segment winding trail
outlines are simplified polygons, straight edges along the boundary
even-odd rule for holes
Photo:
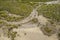
[[[18,31],[16,32],[21,36],[18,36],[14,39],[17,40],[58,40],[56,35],[55,34],[50,37],[44,35],[40,29],[39,27],[35,27],[38,25],[34,24],[32,24],[28,23],[21,26],[26,28],[23,28],[13,29],[14,31]],[[33,18],[37,18],[39,22],[46,22],[45,18],[43,16],[42,15],[38,16],[38,14],[37,9],[41,6],[39,2],[39,6],[38,6],[34,9],[33,10],[29,16],[23,20],[18,22],[9,22],[5,20],[2,20],[9,24],[22,24],[27,22],[33,19]],[[57,4],[59,2],[56,1],[52,1],[54,2],[45,2],[45,4]],[[4,37],[0,37],[0,40],[8,40],[8,38]],[[17,16],[19,15],[10,14],[8,15],[13,16],[19,17]],[[27,35],[24,35],[24,33],[27,33]],[[44,18],[43,20],[40,19]],[[9,40],[10,40],[10,39],[9,38]]]

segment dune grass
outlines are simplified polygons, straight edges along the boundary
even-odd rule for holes
[[[44,2],[53,1],[55,0],[20,0],[23,2]]]
[[[1,11],[5,10],[13,14],[16,14],[22,16],[27,16],[31,13],[32,9],[32,7],[31,6],[26,4],[27,3],[20,3],[16,1],[17,2],[11,1],[0,1],[0,10],[3,10]]]
[[[43,16],[53,20],[59,22],[60,22],[60,10],[59,12],[60,8],[60,4],[51,4],[47,5],[46,4],[42,5],[41,7],[39,7],[37,11],[38,11],[39,15],[43,15]]]
[[[15,18],[17,20],[23,19],[30,15],[30,13],[31,13],[33,8],[32,8],[30,4],[26,3],[18,2],[19,1],[8,0],[2,1],[4,0],[0,0],[0,15],[0,17],[2,13],[2,16],[5,18],[6,15],[8,17],[5,19],[9,21],[11,19],[13,22]],[[10,12],[11,14],[20,15],[22,17],[16,18],[11,16],[10,18],[5,12],[4,14],[3,12],[1,13],[1,11],[8,11],[8,15]]]

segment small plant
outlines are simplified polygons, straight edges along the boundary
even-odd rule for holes
[[[48,33],[50,33],[52,30],[50,28],[46,27],[43,29]]]
[[[30,21],[33,23],[38,23],[38,19],[36,18],[35,18]]]

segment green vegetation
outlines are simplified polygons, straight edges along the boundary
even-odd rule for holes
[[[7,11],[0,11],[0,17],[7,17],[8,16],[6,12]]]
[[[58,40],[60,40],[60,29],[57,34]]]
[[[0,11],[0,19],[12,22],[13,21],[21,21],[19,20],[23,19],[23,17],[19,17],[9,16],[7,12],[5,11]]]
[[[5,24],[7,23],[2,20],[0,20],[0,28],[2,28],[2,26],[7,25]]]
[[[56,27],[53,25],[48,24],[46,25],[45,25],[42,27],[41,28],[42,31],[45,35],[50,36],[55,33],[56,33]]]
[[[24,17],[14,17],[10,16],[12,17],[8,17],[4,20],[6,20],[11,22],[16,21],[14,22],[19,21]]]
[[[7,34],[8,37],[11,38],[11,40],[14,40],[15,37],[16,37],[17,32],[13,32],[13,30],[14,28],[18,28],[20,25],[14,25],[13,24],[11,25],[11,24],[7,24],[7,22],[4,21],[8,21],[9,22],[19,21],[27,17],[27,16],[29,16],[33,8],[31,5],[31,4],[28,3],[22,3],[22,2],[20,2],[21,0],[0,0],[0,28],[2,28],[2,31],[5,31],[3,32],[5,36]],[[9,14],[13,14],[12,16],[9,16]],[[14,15],[17,15],[18,17],[14,16]],[[19,16],[18,15],[19,15]],[[4,26],[4,27],[3,27]],[[4,30],[3,30],[4,29]]]
[[[11,24],[7,24],[5,25],[9,30],[14,28],[18,28],[18,25]]]
[[[38,19],[36,18],[35,18],[30,21],[33,23],[38,23]]]
[[[5,11],[3,10],[8,11],[8,13],[14,14],[22,16],[22,19],[25,18],[31,13],[32,9],[31,5],[27,4],[28,3],[23,3],[16,1],[5,1],[1,0],[0,3],[0,11]]]
[[[8,34],[11,39],[11,40],[15,40],[14,39],[16,36],[17,32],[9,32]]]
[[[39,3],[31,2],[22,2],[25,4],[29,5],[34,8],[37,8],[35,7],[39,5]]]
[[[14,39],[16,36],[17,32],[13,31],[14,28],[18,28],[18,25],[12,25],[14,24],[10,25],[12,24],[6,24],[5,27],[2,28],[4,32],[3,32],[5,36],[6,34],[8,38],[11,38],[11,40],[15,40]]]
[[[45,26],[44,30],[49,33],[52,31],[50,28],[46,27]]]
[[[12,34],[11,32],[11,37],[12,39],[10,40],[14,40],[14,39],[16,36],[17,32],[13,32]]]
[[[17,22],[17,21],[19,22],[20,21],[25,18],[28,17],[32,11],[36,6],[40,4],[34,2],[47,2],[47,1],[53,1],[53,0],[0,0],[0,28],[2,28],[3,31],[4,31],[3,33],[6,32],[6,33],[8,37],[11,38],[11,40],[14,40],[15,37],[16,37],[17,32],[13,32],[13,29],[16,28],[20,27],[22,25],[18,24],[19,25],[9,24],[7,22]],[[38,10],[37,10],[39,14],[38,15],[43,15],[43,16],[48,18],[51,19],[51,21],[49,20],[51,23],[52,24],[57,21],[57,22],[60,22],[60,4],[49,4],[49,5],[44,4],[42,6],[38,8]],[[45,28],[43,28],[44,30],[48,35],[53,34],[51,32],[54,32],[56,30],[52,28],[50,28],[46,26]],[[31,21],[32,23],[38,23],[38,19],[35,18],[29,21],[30,22]],[[24,35],[27,35],[27,33],[24,33]],[[10,16],[9,14],[11,14]],[[59,33],[58,35],[60,35]],[[16,15],[16,16],[13,16]],[[52,21],[52,20],[54,20]],[[8,21],[6,22],[6,21]],[[53,22],[53,21],[55,21]],[[12,14],[13,14],[13,15]],[[12,15],[12,16],[11,16]],[[49,25],[50,26],[50,25]]]
[[[58,37],[60,37],[60,33],[58,33]]]
[[[6,23],[4,21],[0,20],[0,24]]]
[[[0,29],[2,29],[4,35],[5,35],[9,38],[11,38],[11,40],[15,40],[14,39],[16,36],[17,32],[14,32],[13,29],[16,28],[20,27],[20,25],[10,24],[8,24],[2,20],[0,20]],[[1,31],[0,30],[0,32],[1,32]]]
[[[39,8],[38,8],[37,12],[38,10],[39,15],[43,15],[43,16],[53,20],[53,21],[60,22],[60,10],[59,12],[60,8],[60,4],[51,4],[47,5],[45,4],[43,5]]]
[[[16,36],[17,32],[12,31],[14,30],[12,29],[17,28],[19,27],[16,25],[11,25],[10,24],[6,25],[6,26],[8,30],[7,32],[9,32],[7,34],[8,38],[11,38],[11,40],[15,40],[14,39]]]
[[[20,0],[23,2],[45,2],[52,1],[54,0]]]

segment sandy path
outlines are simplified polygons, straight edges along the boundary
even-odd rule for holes
[[[46,36],[41,32],[39,28],[35,27],[36,28],[27,28],[17,29],[18,33],[19,35],[20,33],[20,37],[18,36],[14,39],[17,40],[58,40],[55,34],[50,37]],[[26,33],[26,35],[23,34]]]
[[[37,27],[36,26],[38,25],[34,24],[28,24],[30,23],[22,25],[23,28],[14,29],[15,32],[16,30],[19,35],[20,36],[16,36],[15,40],[58,40],[56,35],[55,34],[50,37],[44,35],[41,30]],[[24,23],[29,21],[35,17],[38,18],[38,19],[41,24],[45,24],[47,21],[47,19],[40,15],[41,16],[37,16],[37,12],[34,8],[33,10],[30,15],[31,16],[29,16],[25,19],[21,21],[17,22],[8,22],[6,23],[15,24],[19,24]],[[1,36],[0,39],[1,40],[11,40],[9,38]],[[47,4],[53,4],[53,2],[51,3],[52,2],[47,2]],[[27,33],[25,36],[24,33]],[[37,7],[38,8],[40,5]],[[15,16],[17,16],[16,14]],[[54,1],[54,3],[55,3],[55,2]]]
[[[34,9],[33,10],[29,16],[23,20],[18,22],[9,22],[5,21],[9,24],[12,24],[10,23],[15,24],[22,24],[27,22],[31,20],[36,17],[38,17],[38,12],[36,10],[41,6],[39,2],[39,5]],[[45,4],[57,4],[59,2],[57,1],[53,1],[49,2],[45,2]],[[9,13],[10,17],[12,15],[18,17],[18,15],[10,14]]]

